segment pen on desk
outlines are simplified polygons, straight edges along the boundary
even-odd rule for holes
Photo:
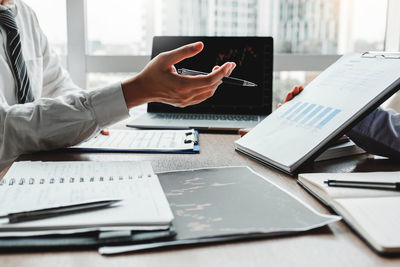
[[[112,199],[114,200],[100,200],[85,202],[77,204],[68,205],[51,208],[41,209],[30,211],[14,213],[10,213],[6,215],[0,217],[0,219],[8,219],[10,223],[16,223],[26,221],[42,219],[70,213],[77,212],[94,209],[103,208],[107,207],[122,200],[118,200]]]
[[[224,77],[222,80],[224,83],[233,85],[249,87],[256,87],[257,85],[257,84],[244,80],[232,77]],[[192,70],[184,68],[181,68],[177,70],[178,73],[184,75],[208,75],[209,73],[202,72],[194,70]]]
[[[390,190],[400,191],[400,182],[396,182],[392,183],[393,182],[372,182],[358,181],[338,180],[327,180],[323,182],[329,186],[338,187],[358,188],[367,189]]]

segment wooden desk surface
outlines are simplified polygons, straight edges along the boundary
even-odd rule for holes
[[[371,249],[341,221],[317,230],[298,235],[257,240],[176,249],[172,249],[107,257],[103,257],[95,251],[60,252],[0,254],[0,266],[39,266],[105,266],[109,267],[116,266],[209,266],[337,266],[400,266],[400,257],[390,258],[379,256]],[[172,154],[94,153],[61,153],[53,152],[22,156],[19,160],[47,160],[51,161],[66,160],[118,161],[129,160],[144,160],[151,161],[153,167],[156,172],[218,166],[230,166],[247,165],[274,182],[280,185],[308,203],[317,210],[324,213],[330,213],[327,209],[306,192],[296,183],[295,179],[273,170],[234,151],[233,142],[240,136],[224,134],[200,134],[201,153],[192,155]],[[399,170],[398,164],[385,160],[378,160],[365,156],[357,156],[344,159],[321,162],[308,167],[306,171],[339,172],[390,170]]]

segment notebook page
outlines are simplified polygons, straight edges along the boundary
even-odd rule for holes
[[[110,208],[62,216],[18,224],[0,224],[0,230],[17,228],[36,229],[79,227],[92,227],[98,225],[142,225],[165,222],[171,219],[169,207],[157,178],[153,171],[149,162],[28,162],[15,163],[3,179],[3,183],[0,187],[0,200],[2,204],[0,210],[4,214],[32,209],[51,207],[67,203],[78,203],[84,200],[111,198],[124,200],[119,204]],[[31,178],[34,182],[30,183]]]
[[[194,134],[194,130],[110,130],[110,135],[99,135],[72,148],[109,149],[134,150],[188,150],[193,149],[193,142],[185,142],[185,140],[193,140]]]
[[[363,189],[356,188],[334,187],[330,187],[323,181],[330,180],[346,180],[380,182],[400,182],[400,172],[366,172],[364,173],[307,173],[299,174],[299,180],[303,182],[308,186],[310,184],[315,187],[321,190],[327,194],[333,199],[344,198],[364,198],[389,197],[393,196],[396,197],[400,197],[400,192],[385,190]]]
[[[132,180],[132,177],[144,176],[150,174],[154,174],[150,166],[146,164],[136,163],[121,163],[107,164],[84,162],[59,162],[55,163],[33,162],[26,163],[22,162],[14,164],[2,181],[2,185],[0,188],[0,214],[5,215],[9,213],[52,207],[69,204],[82,202],[87,200],[106,199],[119,199],[130,195],[126,191],[128,187],[114,186],[109,186],[100,182],[101,178],[106,184],[111,182],[121,184],[126,180],[120,180],[120,176]],[[128,177],[124,177],[126,173],[130,173]],[[112,176],[106,175],[112,173]]]
[[[391,250],[399,250],[400,246],[400,232],[398,228],[400,224],[400,201],[400,197],[385,197],[383,198],[368,198],[346,199],[339,199],[335,201],[346,210],[348,221],[355,226],[361,234],[367,238],[371,243],[375,247],[380,251],[385,250],[388,252]]]

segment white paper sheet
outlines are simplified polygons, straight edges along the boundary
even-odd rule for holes
[[[132,151],[136,150],[145,151],[170,151],[193,150],[194,144],[193,140],[195,135],[194,130],[109,130],[109,135],[103,135],[101,134],[87,141],[73,147],[71,148],[109,150],[121,150]],[[188,141],[192,140],[192,142],[185,142],[186,139]]]

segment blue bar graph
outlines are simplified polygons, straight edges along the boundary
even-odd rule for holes
[[[312,126],[316,123],[316,122],[323,118],[326,114],[332,110],[332,108],[330,107],[326,107],[322,112],[318,113],[314,119],[307,125]]]
[[[302,103],[300,102],[295,103],[291,108],[289,108],[282,116],[284,117],[290,113],[292,111],[298,106]]]
[[[312,104],[310,105],[305,109],[304,110],[304,111],[299,114],[294,120],[296,122],[300,120],[302,118],[311,110],[316,106],[316,104]]]
[[[323,120],[315,127],[320,128],[321,128],[325,125],[333,118],[339,113],[342,111],[340,109],[336,109],[332,112]]]
[[[308,105],[308,103],[304,103],[299,107],[287,117],[287,119],[291,120],[293,116],[294,116],[299,113],[302,109]]]
[[[323,107],[324,106],[319,105],[321,106],[319,106],[310,113],[301,123],[301,124],[305,124],[320,111]]]
[[[282,120],[283,119],[299,126],[317,128],[315,129],[320,129],[330,122],[334,117],[338,115],[341,111],[340,109],[334,109],[334,108],[321,105],[304,102],[299,101],[295,103],[289,108],[281,116]]]

